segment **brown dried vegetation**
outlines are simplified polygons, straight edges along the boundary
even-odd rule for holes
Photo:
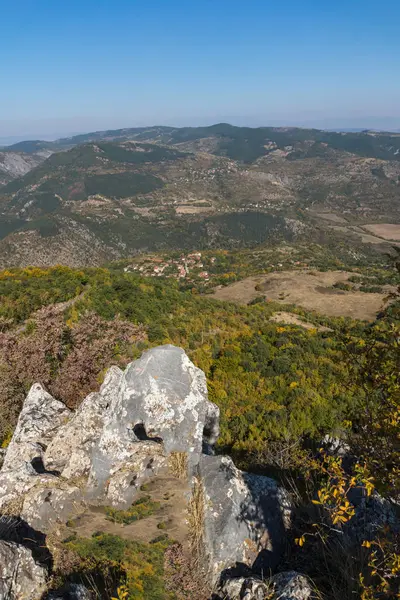
[[[24,399],[31,385],[35,382],[39,382],[53,395],[66,403],[69,408],[75,408],[88,393],[98,388],[101,372],[112,364],[125,365],[132,356],[132,347],[134,343],[145,339],[145,329],[116,317],[108,322],[94,313],[86,313],[83,318],[71,323],[65,321],[65,305],[53,305],[41,309],[29,320],[24,329],[0,333],[0,403],[2,410],[0,425],[0,437],[4,436],[10,428],[14,426]]]

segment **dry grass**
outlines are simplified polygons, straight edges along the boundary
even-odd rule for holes
[[[207,582],[206,574],[193,565],[192,561],[185,553],[181,545],[177,543],[173,543],[166,551],[164,564],[166,587],[168,591],[172,592],[177,600],[208,600],[211,594],[211,590]]]
[[[195,477],[192,489],[192,493],[188,508],[188,521],[190,546],[194,560],[195,560],[198,565],[203,554],[204,521],[204,490],[202,481],[199,477]]]
[[[1,510],[3,516],[19,516],[23,507],[24,495],[22,494],[5,503]]]
[[[172,452],[169,458],[168,462],[168,466],[170,473],[179,479],[187,480],[188,476],[188,460],[187,453],[183,452]]]
[[[374,319],[385,303],[386,294],[361,292],[357,290],[345,292],[331,287],[340,282],[346,282],[353,273],[342,271],[330,271],[326,272],[302,270],[303,271],[289,271],[275,272],[268,275],[249,277],[215,291],[213,295],[217,299],[237,302],[241,304],[246,304],[263,294],[266,299],[285,304],[293,304],[309,310],[335,317],[344,316],[360,319]]]

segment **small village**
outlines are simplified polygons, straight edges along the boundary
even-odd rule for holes
[[[206,269],[200,252],[196,252],[185,255],[184,253],[177,258],[168,258],[157,256],[149,256],[140,260],[140,262],[134,263],[125,267],[124,272],[137,272],[145,276],[154,277],[163,277],[179,279],[187,279],[188,281],[201,279],[205,282],[210,282],[210,277],[209,273]],[[207,258],[207,262],[213,265],[217,259],[216,257]]]
[[[159,277],[176,279],[185,287],[191,284],[204,288],[219,285],[225,285],[243,278],[249,275],[281,271],[286,269],[291,270],[305,269],[309,268],[309,261],[297,260],[287,248],[283,247],[274,252],[274,260],[270,252],[258,257],[249,255],[241,258],[225,251],[218,251],[213,255],[210,251],[202,252],[197,251],[186,254],[159,255],[161,254],[141,255],[132,260],[128,265],[124,266],[124,271],[128,273],[135,273],[148,277]]]

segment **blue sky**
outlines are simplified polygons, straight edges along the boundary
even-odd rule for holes
[[[318,126],[400,126],[400,2],[396,0],[274,0],[213,0],[95,0],[0,0],[0,137],[38,133],[45,135],[146,124],[204,124],[221,121],[253,125],[284,123],[314,124]]]

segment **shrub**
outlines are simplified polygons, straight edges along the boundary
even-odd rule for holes
[[[112,507],[106,507],[105,512],[108,519],[114,522],[124,524],[129,524],[135,521],[145,518],[149,516],[159,509],[160,503],[152,501],[150,496],[143,496],[136,500],[128,510],[118,510]]]
[[[124,539],[118,536],[107,534],[101,534],[91,538],[78,538],[66,542],[65,546],[76,555],[79,559],[75,566],[75,570],[91,582],[95,578],[100,577],[109,594],[116,595],[118,587],[125,586],[128,593],[127,600],[172,600],[173,595],[166,591],[164,580],[164,553],[170,544],[169,540],[165,537],[154,543],[148,544],[137,541]]]

